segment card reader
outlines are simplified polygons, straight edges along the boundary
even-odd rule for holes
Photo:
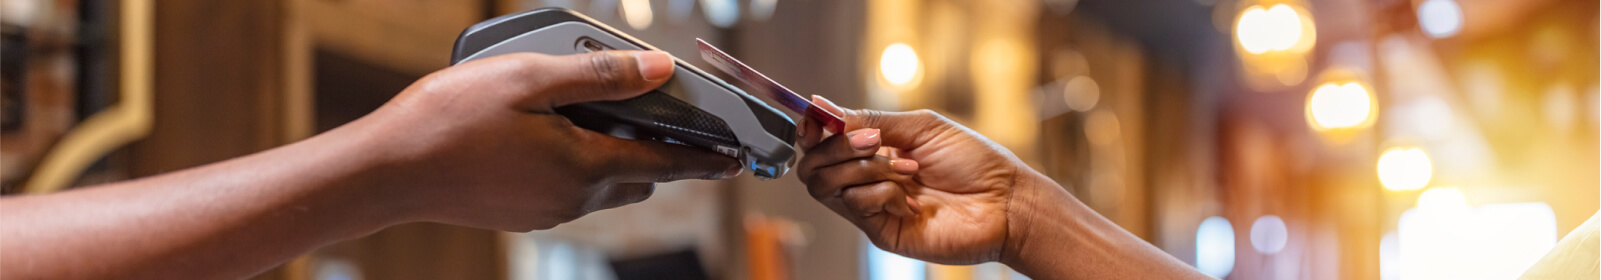
[[[556,112],[567,117],[577,126],[623,138],[659,141],[705,148],[738,159],[760,179],[780,178],[795,162],[795,122],[787,116],[737,88],[675,57],[675,73],[665,85],[633,99],[579,103],[556,108]],[[560,8],[544,8],[494,18],[468,27],[456,40],[451,59],[452,65],[508,53],[529,52],[557,55],[571,55],[603,50],[660,50],[643,42],[576,12]]]

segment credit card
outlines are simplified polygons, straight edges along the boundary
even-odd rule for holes
[[[721,71],[741,81],[760,94],[778,102],[783,107],[790,111],[823,123],[825,128],[829,129],[832,133],[843,133],[845,124],[839,116],[813,105],[808,99],[781,85],[706,42],[700,39],[696,39],[703,59]]]

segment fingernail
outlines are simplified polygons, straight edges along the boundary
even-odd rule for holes
[[[673,73],[673,61],[671,56],[665,52],[657,51],[643,51],[634,53],[641,76],[648,81],[660,81],[671,77]]]
[[[873,128],[859,130],[851,133],[849,138],[851,146],[858,150],[866,150],[875,148],[880,142],[880,130]]]
[[[817,95],[812,95],[812,100],[815,105],[819,106],[825,110],[840,116],[840,117],[844,117],[845,113],[843,109],[836,104],[830,100],[821,96]]]
[[[919,164],[916,160],[902,159],[893,159],[888,162],[891,166],[892,170],[898,173],[907,174],[915,173],[919,168]]]
[[[914,215],[921,215],[921,206],[919,202],[915,199],[910,196],[906,196],[906,201]]]

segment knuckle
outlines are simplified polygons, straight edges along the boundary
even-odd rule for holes
[[[876,128],[883,126],[883,122],[884,114],[882,111],[874,110],[860,110],[860,117],[864,126]]]
[[[948,120],[946,117],[939,113],[929,109],[919,109],[912,112],[915,117],[919,119],[927,121],[940,122],[947,122]]]
[[[620,84],[628,81],[624,65],[624,61],[616,56],[609,53],[594,53],[589,55],[588,68],[590,78],[597,83],[597,89],[609,92],[614,91],[621,87]]]

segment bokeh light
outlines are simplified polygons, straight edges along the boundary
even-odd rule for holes
[[[1320,85],[1309,95],[1306,108],[1308,122],[1314,129],[1319,130],[1358,128],[1370,125],[1375,118],[1373,96],[1369,90],[1360,83],[1350,82],[1339,84],[1331,82]]]
[[[910,46],[903,43],[894,43],[885,48],[881,56],[879,65],[881,75],[886,81],[895,86],[908,86],[913,82],[921,68],[920,62],[916,53]]]
[[[1235,261],[1235,237],[1232,225],[1226,218],[1215,216],[1206,219],[1199,225],[1196,235],[1196,266],[1202,273],[1215,278],[1223,278],[1231,272]]]
[[[1121,125],[1117,115],[1107,110],[1098,110],[1091,113],[1086,117],[1084,125],[1085,135],[1088,141],[1093,145],[1097,147],[1105,147],[1110,146],[1121,138]]]
[[[652,23],[654,17],[650,1],[648,0],[622,0],[621,5],[622,13],[628,25],[637,30],[643,30],[649,27]]]
[[[1095,107],[1099,100],[1100,92],[1099,86],[1095,80],[1086,76],[1077,76],[1067,81],[1064,85],[1063,97],[1067,106],[1076,111],[1085,112]]]
[[[749,4],[751,12],[753,18],[759,20],[766,20],[772,16],[776,9],[779,0],[751,0]]]
[[[739,6],[736,0],[701,0],[702,11],[705,15],[709,23],[717,27],[724,28],[732,27],[738,21],[739,13]]]
[[[1433,166],[1427,153],[1419,148],[1392,148],[1383,152],[1378,160],[1376,169],[1380,182],[1385,188],[1396,191],[1420,189],[1428,184],[1433,174]]]
[[[1288,230],[1284,221],[1279,217],[1275,215],[1266,215],[1258,218],[1252,225],[1250,235],[1252,247],[1257,251],[1264,254],[1273,254],[1282,251],[1288,242]]]
[[[867,252],[867,279],[872,280],[918,280],[927,279],[926,272],[927,264],[921,261],[909,258],[885,251],[864,240],[863,244],[866,248]]]
[[[1425,34],[1433,38],[1445,38],[1453,36],[1460,32],[1463,25],[1463,14],[1461,8],[1455,0],[1428,0],[1417,6],[1417,17],[1419,21],[1419,25]]]
[[[1240,44],[1246,51],[1252,54],[1260,54],[1270,51],[1282,51],[1295,47],[1302,37],[1302,19],[1300,13],[1288,5],[1284,4],[1277,4],[1265,9],[1260,6],[1253,6],[1244,10],[1236,24],[1235,33]]]

